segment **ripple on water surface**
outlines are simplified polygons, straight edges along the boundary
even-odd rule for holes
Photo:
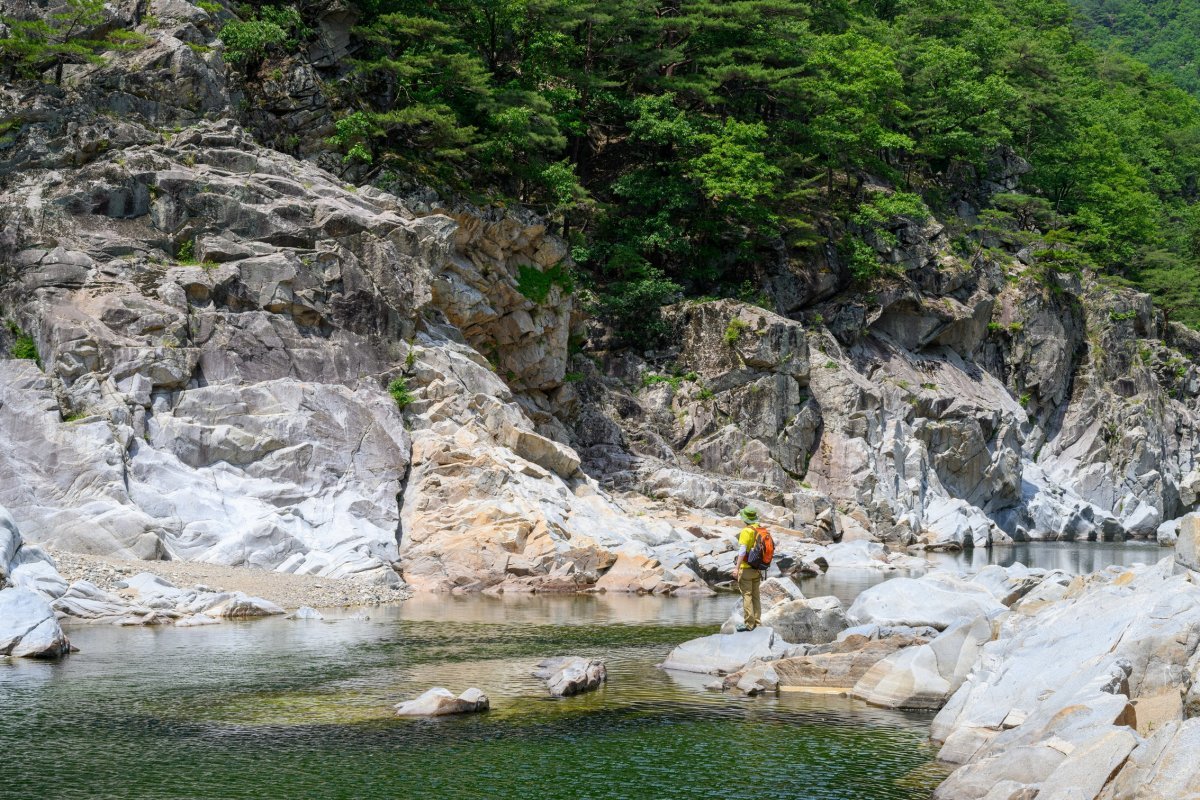
[[[76,628],[72,636],[83,652],[60,663],[0,664],[0,749],[9,764],[22,765],[5,788],[14,798],[43,794],[51,775],[56,797],[67,798],[689,798],[774,798],[851,799],[925,798],[943,776],[926,741],[929,717],[876,710],[846,698],[785,693],[778,698],[749,698],[705,691],[706,676],[671,675],[655,668],[675,643],[711,632],[727,614],[731,600],[726,597],[695,599],[611,598],[439,599],[372,611],[372,620],[265,621],[189,629]],[[602,656],[610,666],[609,686],[583,697],[552,701],[529,672],[539,658],[566,653]],[[434,685],[484,688],[494,703],[486,715],[413,721],[392,718],[391,705]]]

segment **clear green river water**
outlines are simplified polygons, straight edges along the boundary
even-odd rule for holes
[[[370,609],[367,621],[331,612],[325,621],[264,620],[190,629],[77,627],[68,630],[80,652],[60,662],[0,661],[0,798],[106,798],[636,798],[780,798],[858,800],[926,798],[945,774],[926,738],[931,715],[883,711],[847,698],[786,693],[776,697],[749,698],[704,690],[711,677],[669,674],[655,667],[676,643],[715,631],[734,603],[729,595],[701,599],[628,597],[420,598],[395,607]],[[560,654],[599,656],[610,667],[608,687],[587,696],[553,701],[530,672],[539,659]],[[431,720],[396,720],[391,706],[436,684],[458,691],[478,685],[493,699],[487,714]],[[1026,562],[1057,558],[1070,551],[1112,563],[1152,560],[1157,553],[1082,545],[1050,546],[1025,554]],[[831,592],[848,599],[883,576],[847,574],[807,582],[807,595]],[[968,556],[958,566],[979,567]]]

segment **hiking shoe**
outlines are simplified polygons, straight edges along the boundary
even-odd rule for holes
[[[744,624],[738,625],[735,629],[736,632],[747,632],[753,630],[753,628]]]

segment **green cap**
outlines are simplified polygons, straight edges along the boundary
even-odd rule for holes
[[[751,525],[757,524],[759,520],[758,512],[753,507],[747,507],[742,509],[738,512],[738,516],[745,522]]]

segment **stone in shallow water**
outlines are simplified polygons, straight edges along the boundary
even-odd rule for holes
[[[45,599],[27,590],[10,588],[0,591],[0,656],[7,655],[17,657],[50,658],[61,656],[69,652],[70,644],[58,623],[54,612]]]
[[[285,614],[284,609],[273,603],[261,598],[248,596],[241,592],[235,592],[230,596],[202,610],[211,617],[238,618]]]
[[[735,674],[726,679],[726,684],[739,685],[748,674],[755,681],[766,676],[774,686],[763,684],[763,688],[783,687],[812,690],[851,689],[875,663],[902,648],[925,643],[926,639],[905,635],[895,635],[873,640],[859,634],[839,639],[831,644],[813,647],[806,653],[786,653],[783,658],[770,662],[771,673],[765,676],[753,674],[761,664],[752,664],[742,673]]]
[[[768,612],[780,604],[793,600],[801,600],[805,598],[800,588],[793,578],[786,576],[767,578],[760,584],[760,593],[761,605],[764,613]],[[723,625],[720,632],[725,635],[735,633],[737,628],[744,624],[742,603],[739,599],[733,602],[734,609],[730,616]]]
[[[308,606],[302,606],[288,616],[289,619],[302,620],[323,620],[324,616],[318,611]]]
[[[786,651],[787,645],[771,628],[760,627],[752,631],[727,635],[717,634],[688,641],[675,648],[661,666],[664,669],[713,674],[726,674],[738,671],[754,659],[767,659],[780,656]]]
[[[491,705],[488,697],[478,688],[470,688],[457,697],[450,691],[442,687],[433,687],[415,699],[400,703],[395,706],[397,716],[440,716],[487,711]]]
[[[604,663],[599,659],[587,659],[579,657],[563,657],[544,661],[538,664],[538,668],[532,675],[545,681],[551,694],[555,696],[566,697],[594,690],[607,681],[607,672]]]

